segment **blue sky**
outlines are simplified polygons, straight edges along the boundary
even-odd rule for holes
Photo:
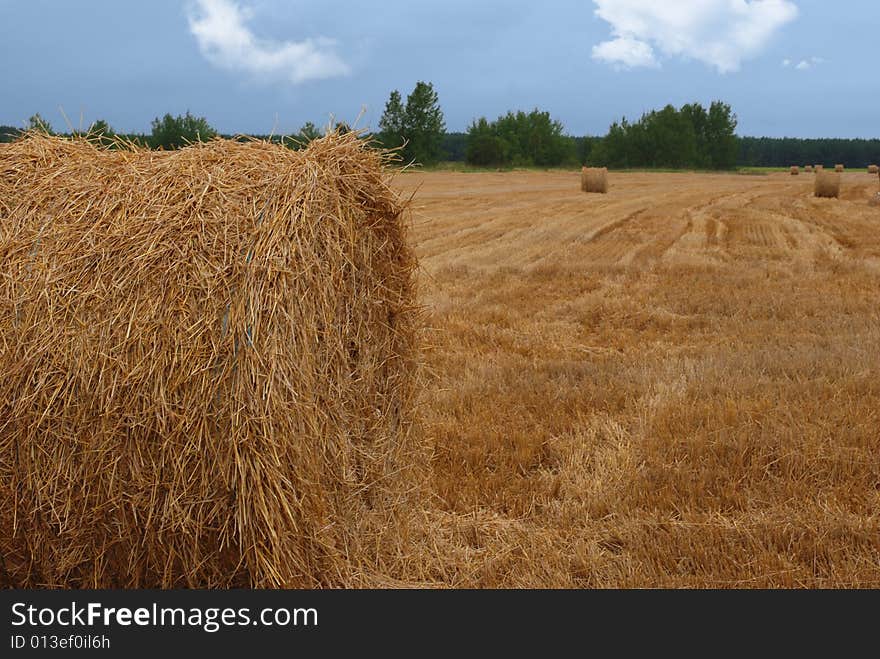
[[[57,128],[66,127],[59,105],[75,127],[102,117],[120,131],[148,132],[151,119],[166,112],[202,114],[222,132],[262,133],[295,131],[306,121],[326,123],[330,114],[351,122],[366,108],[359,125],[375,127],[391,89],[408,93],[418,79],[435,83],[449,130],[464,130],[476,116],[494,117],[511,109],[546,108],[573,134],[604,134],[611,121],[665,105],[720,98],[732,104],[740,119],[740,134],[806,137],[879,137],[880,76],[876,56],[880,23],[880,2],[860,0],[833,3],[816,0],[548,0],[544,3],[491,0],[408,0],[314,2],[271,0],[154,0],[148,3],[123,0],[0,0],[0,124],[20,125],[38,111]]]

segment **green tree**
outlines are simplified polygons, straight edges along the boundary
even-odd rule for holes
[[[104,119],[98,119],[90,125],[87,135],[92,139],[105,146],[108,146],[114,143],[115,133],[109,124]]]
[[[575,139],[564,135],[564,128],[560,122],[552,119],[549,113],[536,109],[530,112],[509,112],[492,122],[482,118],[471,125],[468,134],[467,160],[472,164],[481,165],[557,166],[566,162],[573,163],[577,161],[577,145]]]
[[[697,156],[695,166],[701,169],[708,169],[712,167],[711,158],[709,151],[710,137],[708,129],[709,119],[708,114],[704,107],[698,103],[683,105],[680,111],[682,115],[693,127],[696,144]]]
[[[510,146],[500,137],[496,133],[494,125],[489,123],[485,117],[474,121],[468,131],[468,137],[466,151],[466,159],[468,163],[479,166],[498,166],[508,163]]]
[[[167,113],[161,120],[157,118],[153,120],[150,144],[153,148],[176,149],[183,147],[189,144],[201,141],[207,141],[217,136],[217,132],[212,128],[204,117],[195,117],[188,110],[185,115],[179,115],[175,117]]]
[[[468,138],[467,133],[455,132],[447,132],[444,136],[442,147],[443,155],[444,160],[459,162],[463,162],[466,158],[466,152],[468,144]]]
[[[635,127],[635,134],[641,138],[640,147],[640,161],[648,166],[677,168],[694,167],[697,162],[696,136],[693,126],[685,115],[671,105],[667,106],[659,111],[652,112],[645,117],[641,123]]]
[[[13,126],[4,125],[0,125],[0,143],[5,143],[12,142],[20,136],[21,131]]]
[[[306,144],[322,136],[320,132],[313,122],[306,122],[300,130],[298,136],[300,141]]]
[[[737,163],[744,166],[786,167],[795,164],[830,164],[842,163],[848,168],[860,168],[872,164],[880,163],[880,139],[809,139],[752,137],[738,137],[739,151]]]
[[[738,122],[737,116],[732,112],[731,106],[720,101],[716,101],[711,104],[708,114],[707,129],[708,151],[711,167],[715,169],[729,169],[735,167],[737,162],[739,145],[735,133]]]
[[[625,118],[620,122],[614,122],[602,142],[592,148],[589,159],[594,164],[620,168],[645,167],[700,168],[731,169],[737,165],[738,142],[735,132],[737,121],[729,105],[716,100],[707,112],[700,104],[685,105],[679,110],[669,104],[661,110],[644,114],[638,122],[630,123]]]
[[[433,164],[440,160],[444,152],[443,147],[445,139],[445,120],[439,104],[439,98],[431,83],[418,81],[404,105],[399,91],[395,90],[391,92],[379,124],[378,141],[386,148],[401,148],[401,157],[407,162],[415,162],[421,164]]]
[[[28,129],[50,134],[54,134],[50,123],[46,120],[37,112],[28,119]]]
[[[402,101],[401,95],[399,91],[393,90],[386,104],[385,109],[379,123],[379,131],[378,138],[380,143],[386,148],[392,149],[401,147],[404,143],[405,119],[405,110]]]
[[[442,155],[442,144],[445,131],[445,120],[439,104],[439,97],[432,84],[419,81],[407,99],[405,109],[403,130],[407,142],[404,148],[404,158],[408,161],[427,165],[436,163]]]

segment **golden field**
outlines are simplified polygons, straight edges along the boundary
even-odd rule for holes
[[[879,186],[875,175],[844,173],[841,200],[813,198],[812,177],[687,174],[611,174],[608,195],[586,195],[579,191],[579,172],[465,173],[402,174],[396,186],[414,195],[412,239],[421,262],[420,293],[427,317],[426,387],[418,413],[432,452],[423,551],[398,556],[387,568],[404,582],[462,587],[880,587],[880,211],[867,203]]]

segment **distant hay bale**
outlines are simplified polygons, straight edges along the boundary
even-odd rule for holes
[[[581,177],[581,190],[590,193],[600,193],[605,194],[608,190],[608,172],[607,168],[591,168],[583,167]]]
[[[421,451],[410,428],[416,354],[415,258],[406,240],[405,206],[390,186],[383,156],[351,133],[320,138],[298,152],[264,142],[218,141],[160,154],[131,147],[107,152],[85,141],[31,135],[0,152],[0,582],[16,587],[343,587],[372,568],[388,521],[406,498]]]
[[[876,174],[880,173],[880,168],[876,165],[870,165],[867,170],[869,174]]]
[[[835,172],[840,173],[844,172],[845,168],[843,164],[836,164],[835,167]]]
[[[817,173],[814,183],[814,194],[816,197],[831,198],[838,198],[840,193],[840,175],[836,172],[829,172],[821,171]]]
[[[806,165],[804,169],[805,169],[805,172],[809,173],[813,173],[814,169],[812,165]]]
[[[800,168],[797,166],[791,166],[790,169],[790,173],[792,176],[796,176],[800,174]]]
[[[824,171],[824,165],[818,164],[817,163],[814,167],[814,171],[818,172],[820,171]]]

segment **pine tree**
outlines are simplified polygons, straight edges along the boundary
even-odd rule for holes
[[[422,164],[435,164],[442,156],[442,143],[446,128],[443,114],[439,104],[439,97],[432,84],[419,81],[412,92],[408,97],[404,113],[403,130],[407,143],[404,149],[404,158]]]
[[[401,96],[398,90],[392,91],[379,124],[379,139],[383,146],[387,148],[399,148],[404,142],[404,133],[405,111],[403,105]]]

